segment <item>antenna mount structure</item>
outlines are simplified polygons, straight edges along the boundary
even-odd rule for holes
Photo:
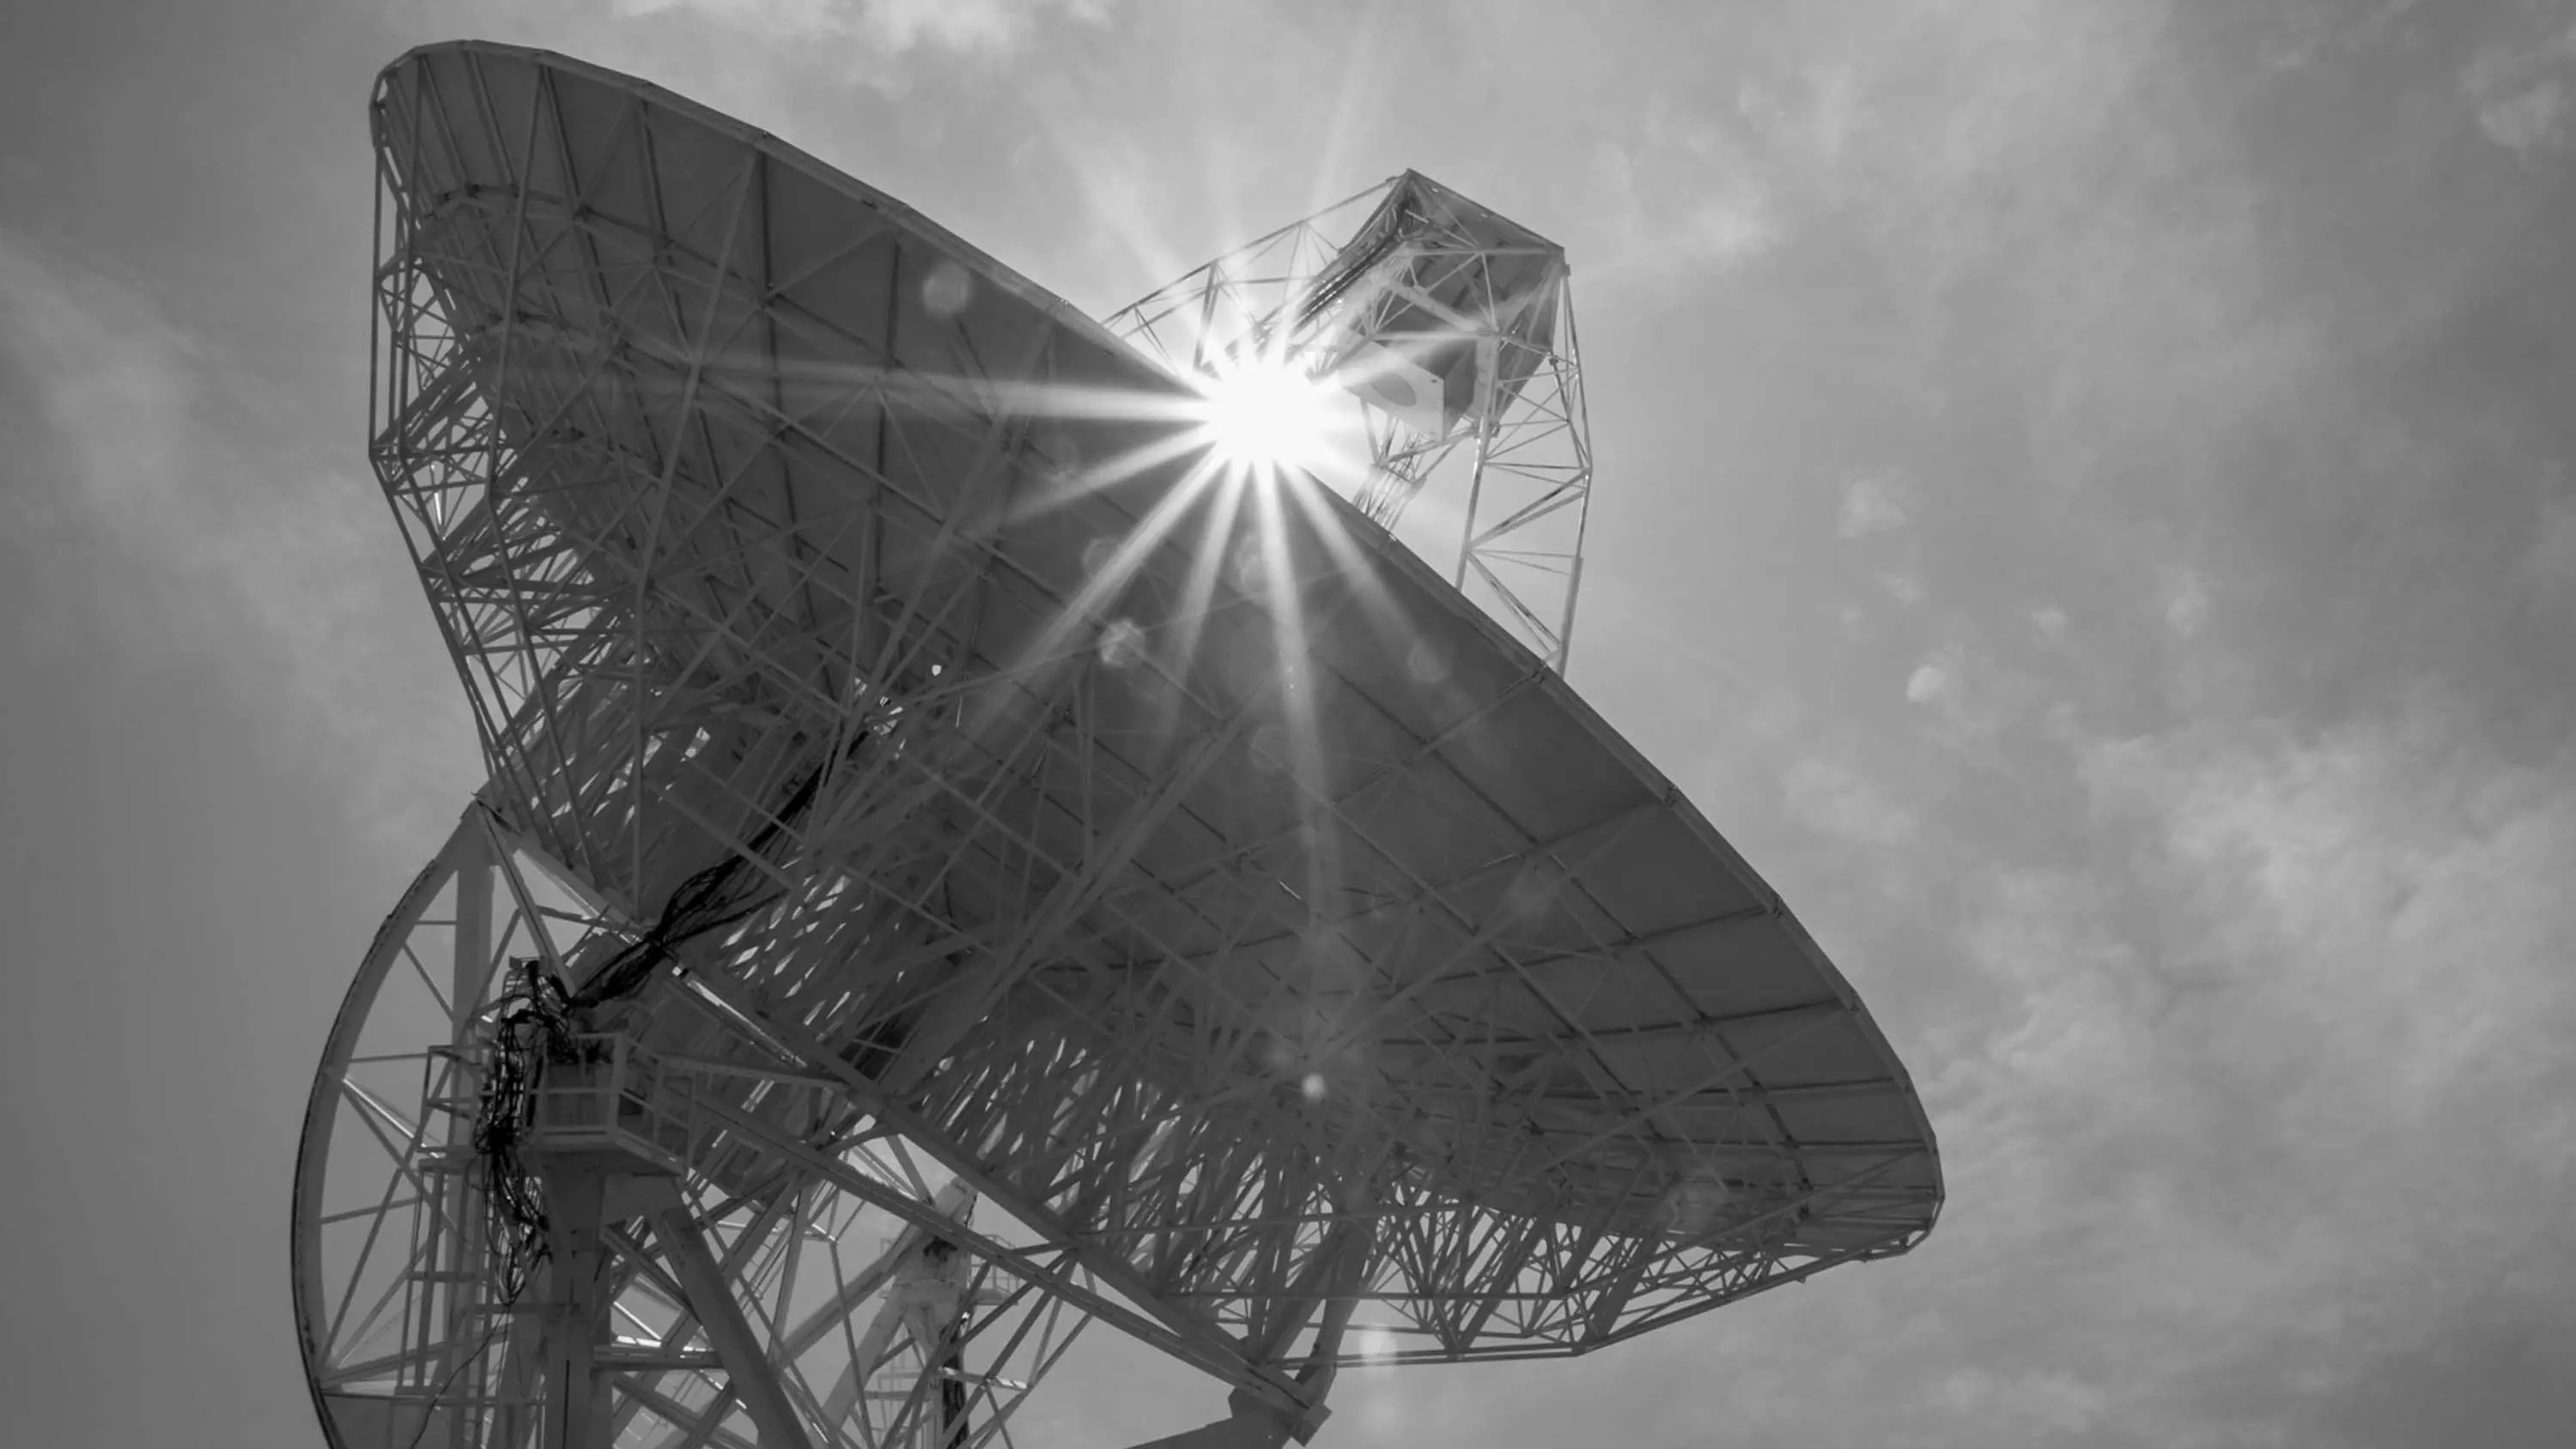
[[[1316,1436],[1345,1369],[1585,1354],[1839,1265],[1902,1254],[1931,1231],[1943,1198],[1936,1143],[1903,1065],[1834,964],[1713,826],[1564,683],[1589,469],[1563,257],[1544,242],[1411,173],[1351,203],[1349,234],[1290,228],[1275,282],[1249,260],[1216,264],[1179,300],[1128,317],[1158,361],[906,206],[761,132],[635,79],[541,51],[462,41],[414,50],[381,76],[372,107],[379,185],[369,456],[475,720],[487,779],[360,957],[309,1095],[293,1193],[293,1299],[304,1366],[332,1449],[1013,1449],[1033,1393],[1101,1328],[1197,1371],[1226,1412],[1158,1449],[1275,1449]],[[1373,462],[1346,499],[1303,472],[1223,467],[1194,374],[1244,353],[1291,357],[1366,414]],[[1463,545],[1443,578],[1389,531],[1433,510],[1443,466],[1462,469]]]
[[[1348,495],[1365,518],[1394,533],[1428,488],[1453,493],[1439,528],[1409,530],[1429,561],[1560,675],[1569,661],[1594,473],[1569,267],[1560,246],[1417,172],[1407,171],[1213,260],[1108,317],[1107,325],[1174,368],[1203,374],[1228,354],[1247,349],[1293,357],[1313,375],[1338,382],[1363,408],[1368,466]]]

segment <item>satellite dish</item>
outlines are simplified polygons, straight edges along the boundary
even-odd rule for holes
[[[335,1446],[994,1444],[1085,1324],[1104,1323],[1211,1375],[1230,1412],[1173,1444],[1272,1445],[1314,1434],[1341,1366],[1565,1355],[1605,1346],[1840,1263],[1904,1252],[1931,1229],[1942,1195],[1933,1139],[1904,1071],[1851,990],[1758,875],[1518,637],[1339,496],[1297,473],[1214,462],[1204,382],[1147,355],[908,209],[774,139],[641,82],[543,52],[470,42],[414,50],[380,77],[372,111],[382,181],[371,456],[472,704],[491,778],[362,957],[311,1095],[294,1192],[295,1313],[322,1424]],[[1445,282],[1398,260],[1491,213],[1410,175],[1393,183],[1288,327],[1317,349],[1389,346]],[[1493,409],[1565,381],[1561,255],[1522,307],[1453,331],[1448,360]]]

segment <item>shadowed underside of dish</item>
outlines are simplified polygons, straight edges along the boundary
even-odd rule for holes
[[[1433,1360],[1583,1351],[1840,1262],[1902,1252],[1928,1232],[1941,1202],[1935,1144],[1903,1069],[1849,987],[1774,894],[1680,795],[1531,654],[1328,488],[1226,477],[1192,444],[1190,384],[912,211],[775,140],[645,84],[544,53],[464,42],[415,51],[384,73],[374,106],[383,185],[373,456],[473,705],[488,762],[490,835],[589,904],[559,970],[578,1005],[647,1052],[814,1084],[793,1128],[818,1153],[877,1129],[902,1140],[1202,1368],[1292,1395],[1337,1360],[1353,1315],[1398,1336],[1376,1355]],[[780,1159],[739,1136],[683,1165],[694,1191],[742,1202],[775,1185]],[[788,1107],[735,1078],[727,1110],[779,1126]]]

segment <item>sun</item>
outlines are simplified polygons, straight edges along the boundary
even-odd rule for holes
[[[1331,386],[1309,375],[1296,359],[1258,354],[1223,361],[1199,382],[1198,427],[1217,462],[1231,471],[1258,477],[1313,470],[1326,461],[1333,422]]]

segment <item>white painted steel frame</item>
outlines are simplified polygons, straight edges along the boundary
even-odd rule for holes
[[[1432,557],[1457,587],[1561,675],[1570,661],[1593,482],[1593,462],[1570,274],[1560,247],[1417,174],[1407,171],[1201,265],[1107,318],[1107,325],[1184,374],[1205,373],[1240,349],[1268,350],[1315,368],[1328,382],[1342,368],[1366,369],[1357,354],[1389,339],[1384,314],[1394,306],[1438,318],[1442,338],[1479,351],[1475,408],[1448,428],[1428,432],[1381,408],[1367,411],[1368,460],[1349,493],[1364,518],[1393,531],[1426,487],[1444,485],[1464,492],[1457,545]]]
[[[387,924],[326,1057],[298,1190],[299,1311],[326,1423],[345,1444],[408,1425],[478,1444],[522,1444],[548,1336],[490,1312],[503,1262],[456,1184],[420,1166],[456,1158],[455,1118],[488,974],[419,1024],[382,1017],[378,990],[449,877],[535,919],[511,862],[546,861],[588,934],[533,946],[576,985],[662,921],[686,883],[718,868],[756,908],[721,928],[671,940],[615,1015],[650,1050],[779,1087],[822,1140],[745,1107],[688,1200],[805,1430],[821,1443],[867,1431],[839,1410],[873,1400],[797,1367],[872,1300],[847,1274],[798,1301],[786,1249],[875,1214],[959,1242],[1014,1300],[976,1325],[1061,1311],[1105,1320],[1228,1383],[1268,1438],[1312,1429],[1354,1323],[1389,1331],[1400,1362],[1578,1353],[1923,1236],[1941,1201],[1934,1145],[1902,1070],[1849,989],[1750,869],[1532,655],[1321,491],[1194,489],[1169,375],[933,225],[776,142],[635,81],[538,53],[465,43],[418,51],[386,72],[375,109],[383,170],[373,457],[473,705],[490,767],[486,885],[449,852]],[[668,1237],[602,1211],[621,1294],[662,1295],[663,1312],[647,1371],[612,1371],[611,1428],[661,1421],[675,1444],[740,1438],[726,1351],[686,1325]],[[359,1037],[409,1029],[417,1112],[350,1106]],[[334,1199],[329,1164],[355,1162],[360,1133],[395,1164],[375,1198]],[[390,1287],[322,1249],[340,1228],[403,1245]],[[383,1354],[331,1303],[382,1294],[404,1324]],[[932,1201],[943,1180],[977,1195],[976,1220],[958,1224]],[[1122,419],[1092,405],[1112,392],[1162,408]],[[460,960],[496,965],[508,948],[449,943]],[[911,1171],[864,1166],[900,1143]]]
[[[858,1445],[879,1449],[1007,1442],[1010,1417],[1091,1317],[1080,1305],[1094,1291],[1028,1235],[992,1225],[1015,1245],[977,1261],[970,1319],[949,1346],[972,1365],[963,1438],[941,1433],[931,1358],[899,1322],[861,1355],[855,1323],[876,1310],[931,1232],[977,1232],[958,1184],[934,1192],[919,1153],[873,1121],[825,1106],[829,1082],[788,1068],[710,1063],[709,1076],[753,1089],[706,1105],[721,1123],[700,1136],[695,1169],[677,1178],[618,1177],[596,1167],[548,1174],[557,1251],[513,1299],[490,1247],[485,1186],[464,1139],[477,1101],[477,1044],[513,958],[561,956],[632,933],[477,804],[378,931],[333,1030],[309,1105],[296,1182],[294,1300],[318,1409],[334,1443],[354,1449],[526,1444],[556,1414],[545,1443]],[[576,1260],[593,1268],[598,1286],[576,1292],[561,1267]],[[799,1117],[836,1122],[825,1140],[793,1129]],[[592,1394],[560,1391],[573,1378],[595,1385]]]

